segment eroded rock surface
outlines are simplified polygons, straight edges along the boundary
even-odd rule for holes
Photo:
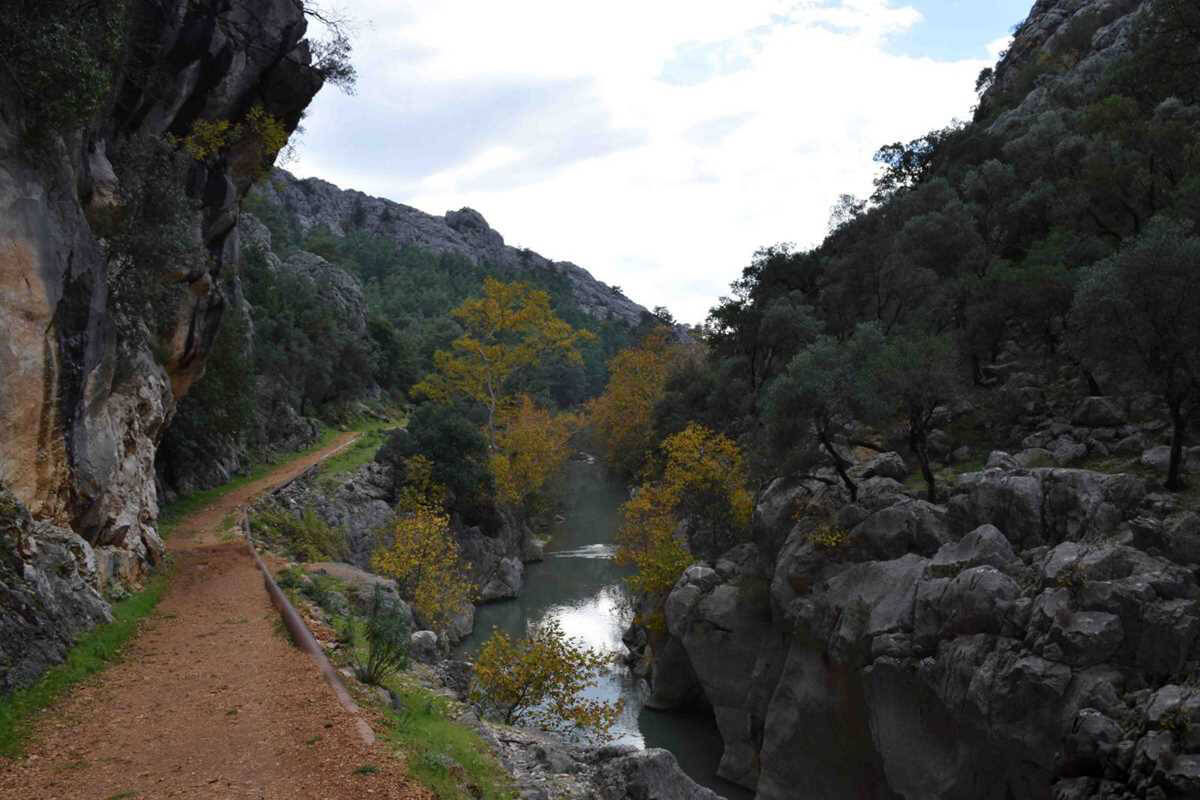
[[[0,358],[0,482],[38,521],[28,541],[45,543],[45,553],[64,545],[61,531],[72,530],[92,552],[85,560],[95,565],[76,574],[94,592],[137,582],[162,557],[163,545],[156,532],[155,449],[179,400],[202,373],[231,291],[236,291],[238,205],[259,166],[235,147],[228,156],[195,162],[180,190],[198,205],[193,217],[195,246],[205,266],[194,270],[175,263],[157,264],[152,273],[116,280],[101,234],[105,217],[119,212],[121,175],[108,157],[123,143],[143,137],[185,136],[197,120],[237,120],[256,104],[291,131],[323,82],[311,61],[303,10],[290,0],[199,5],[179,0],[134,5],[138,24],[150,25],[150,43],[131,56],[128,75],[118,78],[119,102],[100,113],[84,129],[57,130],[36,150],[25,139],[26,110],[0,86],[0,326],[6,331]],[[61,642],[104,615],[97,610],[63,616],[21,615],[6,600],[0,611],[15,641],[42,636],[40,620],[58,620]],[[125,294],[149,285],[164,285],[168,298],[154,311],[162,320],[140,319]],[[25,682],[37,671],[0,661],[0,686]],[[38,572],[36,548],[18,556],[25,566]],[[50,586],[48,602],[62,593]]]

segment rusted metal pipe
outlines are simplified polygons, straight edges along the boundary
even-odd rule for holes
[[[358,732],[366,747],[375,745],[376,738],[369,724],[362,718],[360,709],[354,701],[321,647],[295,608],[278,586],[255,548],[245,510],[241,508],[241,525],[248,550],[263,576],[267,592],[280,614],[284,624],[297,647],[307,652],[317,665],[324,678],[345,710],[353,716]]]

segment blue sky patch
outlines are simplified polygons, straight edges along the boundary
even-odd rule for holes
[[[989,43],[1010,33],[1012,28],[1026,18],[1032,5],[1031,0],[906,0],[893,0],[893,6],[910,5],[922,14],[923,19],[906,33],[892,38],[888,49],[901,55],[948,60],[986,57],[986,47]]]

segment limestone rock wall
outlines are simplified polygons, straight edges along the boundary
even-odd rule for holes
[[[136,3],[133,13],[141,44],[130,52],[111,105],[82,130],[61,130],[35,149],[26,139],[25,109],[0,87],[0,393],[0,482],[38,523],[26,540],[36,542],[45,530],[73,530],[91,551],[92,572],[80,572],[82,582],[101,591],[113,582],[134,582],[164,549],[154,527],[158,511],[154,480],[154,451],[180,397],[202,373],[232,286],[239,245],[235,227],[240,203],[258,167],[252,154],[235,149],[226,157],[194,163],[182,188],[195,203],[195,246],[203,251],[202,269],[164,263],[151,274],[132,276],[132,284],[170,287],[168,308],[157,310],[173,322],[155,348],[121,332],[149,327],[149,321],[122,317],[103,240],[93,221],[115,212],[122,178],[107,155],[133,137],[187,136],[196,120],[238,119],[256,104],[292,130],[323,80],[312,65],[303,10],[294,0],[242,0],[213,5],[170,0]],[[30,677],[0,658],[0,685]],[[33,550],[15,548],[13,559],[34,564]],[[7,599],[0,607],[7,624],[12,610]]]

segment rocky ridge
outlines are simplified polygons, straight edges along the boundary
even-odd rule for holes
[[[489,264],[518,276],[523,273],[547,272],[565,277],[570,283],[576,300],[583,311],[598,320],[620,320],[631,326],[637,326],[648,312],[615,289],[597,280],[586,270],[570,262],[550,260],[528,249],[519,249],[506,245],[500,233],[491,228],[480,213],[468,207],[434,216],[407,206],[352,190],[343,190],[328,182],[314,178],[301,180],[282,169],[276,169],[260,189],[265,200],[284,209],[297,220],[304,234],[322,226],[338,237],[353,231],[364,231],[388,238],[402,246],[417,246],[439,253],[457,253],[477,264]]]

